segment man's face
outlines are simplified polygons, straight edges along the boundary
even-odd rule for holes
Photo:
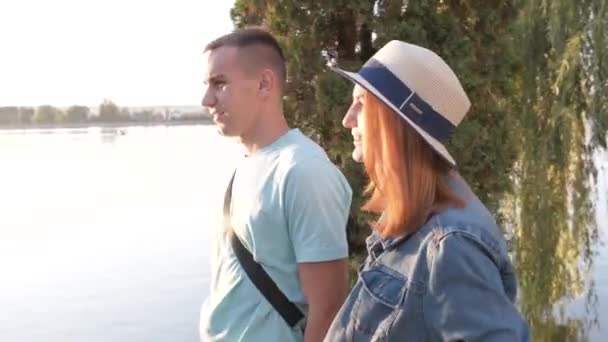
[[[242,137],[252,130],[259,115],[261,100],[259,96],[260,83],[254,72],[245,70],[237,47],[227,46],[208,51],[204,55],[205,60],[204,79],[205,90],[201,104],[208,109],[220,133],[225,136]]]

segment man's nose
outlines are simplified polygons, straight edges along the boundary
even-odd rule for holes
[[[211,87],[207,87],[204,92],[203,95],[202,101],[201,103],[203,107],[211,108],[215,106],[216,102],[216,98],[210,88]]]

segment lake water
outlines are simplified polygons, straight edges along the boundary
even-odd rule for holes
[[[130,127],[118,129],[99,128],[59,130],[0,131],[0,309],[0,342],[48,341],[53,342],[93,342],[102,341],[155,342],[196,341],[200,306],[208,290],[209,275],[208,256],[212,229],[217,229],[222,195],[231,170],[241,151],[232,140],[220,137],[211,126],[175,126],[171,127]],[[589,341],[608,341],[608,247],[598,246],[591,276],[598,299],[596,318],[599,323],[588,329]],[[587,313],[582,298],[573,298],[568,308],[570,318],[586,318]],[[600,162],[604,169],[598,176],[604,178],[599,195],[606,202],[608,158],[602,156]],[[601,233],[606,238],[606,203],[600,205]]]
[[[211,126],[125,128],[123,136],[113,129],[99,129],[40,131],[0,131],[0,213],[0,342],[50,341],[54,342],[83,341],[197,341],[197,328],[200,305],[207,292],[209,277],[208,258],[210,229],[215,228],[211,219],[219,206],[216,200],[220,198],[237,150],[231,140],[220,138]]]

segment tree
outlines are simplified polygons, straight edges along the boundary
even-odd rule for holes
[[[19,109],[16,107],[0,107],[0,125],[5,124],[15,124],[19,122]]]
[[[90,108],[86,106],[72,105],[66,112],[65,120],[68,122],[73,123],[79,123],[86,122],[88,119],[90,112]]]
[[[33,118],[33,123],[44,123],[42,124],[54,123],[60,118],[62,113],[58,108],[48,105],[44,105],[38,107]]]
[[[103,122],[111,122],[118,121],[120,117],[120,108],[113,102],[111,100],[105,99],[99,107],[99,120]]]
[[[20,107],[19,110],[19,122],[22,124],[29,124],[31,123],[35,113],[35,109],[31,107]]]
[[[120,109],[120,113],[119,116],[121,121],[129,121],[131,118],[131,112],[129,108],[125,107],[124,107]]]
[[[589,300],[587,310],[593,311],[594,288],[586,285],[587,276],[592,264],[592,248],[598,237],[597,227],[595,223],[590,188],[594,186],[592,177],[593,167],[590,154],[597,145],[605,144],[606,110],[606,47],[604,43],[606,11],[602,0],[537,2],[529,0],[521,3],[519,20],[516,26],[517,45],[521,47],[521,61],[527,66],[519,71],[515,79],[521,91],[521,97],[512,99],[518,106],[514,112],[518,118],[518,125],[512,127],[518,148],[513,179],[517,185],[512,208],[517,208],[514,223],[516,230],[515,248],[518,273],[525,275],[520,280],[522,308],[536,332],[534,338],[540,341],[552,340],[552,331],[545,329],[554,325],[553,318],[554,305],[563,299],[586,294]],[[584,324],[568,324],[567,329],[573,340],[585,340]],[[586,137],[585,128],[589,124],[596,129]],[[586,319],[592,322],[595,316],[590,312]]]
[[[150,122],[154,120],[154,112],[151,110],[139,110],[141,111],[136,111],[133,113],[133,117],[135,121],[144,122]]]

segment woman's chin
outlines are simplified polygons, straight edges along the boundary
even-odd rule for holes
[[[352,153],[352,156],[353,160],[360,163],[363,162],[363,152],[361,148],[356,146]]]

